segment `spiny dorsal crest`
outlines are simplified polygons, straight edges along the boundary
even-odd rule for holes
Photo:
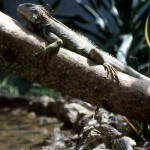
[[[49,11],[47,11],[47,9],[43,6],[42,5],[36,5],[36,6],[34,9],[38,10],[39,13],[40,15],[45,16],[45,17],[48,16],[48,17],[52,17],[51,13]],[[46,15],[46,16],[45,16]]]

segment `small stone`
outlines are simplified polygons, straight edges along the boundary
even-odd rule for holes
[[[28,115],[29,118],[31,119],[35,119],[36,118],[36,114],[34,112],[30,112]]]

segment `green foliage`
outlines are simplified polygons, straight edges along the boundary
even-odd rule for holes
[[[52,97],[56,99],[61,97],[61,94],[58,92],[52,89],[50,89],[43,87],[40,85],[36,83],[33,83],[30,89],[26,94],[28,96],[44,96],[42,95],[47,96],[45,95]]]
[[[1,92],[6,94],[9,93],[10,95],[19,96],[19,92],[18,88],[15,87],[11,85],[8,85],[8,77],[6,77],[1,81],[0,86],[0,94]]]
[[[56,99],[62,96],[61,95],[59,92],[58,92],[52,89],[49,89],[42,86],[36,83],[33,83],[25,79],[12,76],[5,76],[4,78],[0,79],[0,93],[9,94],[9,95],[18,96],[22,95],[35,97],[40,96],[47,96],[45,95],[52,97]]]

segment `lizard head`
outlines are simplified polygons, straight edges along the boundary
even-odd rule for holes
[[[43,19],[47,17],[49,15],[50,15],[43,6],[30,3],[26,3],[18,5],[17,10],[18,15],[20,16],[27,21],[28,21],[33,24],[37,24],[43,21]]]

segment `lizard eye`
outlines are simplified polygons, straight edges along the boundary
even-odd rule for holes
[[[30,7],[31,5],[32,4],[28,3],[27,2],[26,7]]]

